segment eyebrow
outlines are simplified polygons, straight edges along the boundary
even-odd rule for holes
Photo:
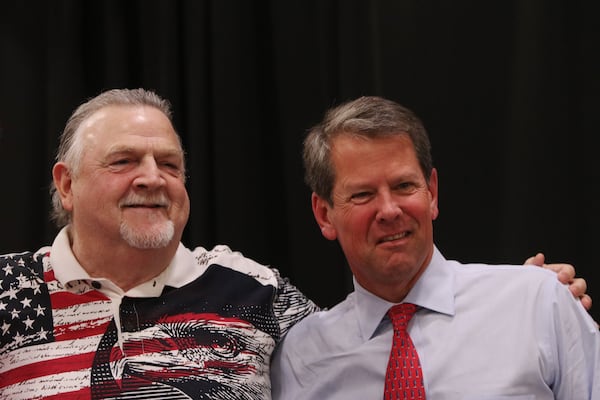
[[[133,154],[143,152],[145,152],[145,150],[140,151],[140,149],[133,147],[129,145],[122,145],[120,144],[109,147],[106,153],[108,157],[120,154]],[[155,154],[161,157],[169,157],[174,156],[183,158],[183,150],[176,146],[169,146],[167,147],[153,148]]]

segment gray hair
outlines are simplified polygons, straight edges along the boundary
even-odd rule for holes
[[[114,89],[106,91],[80,105],[69,118],[61,135],[56,157],[56,162],[64,162],[68,167],[72,176],[76,176],[80,169],[83,150],[83,144],[78,133],[81,125],[85,120],[101,109],[110,106],[150,106],[159,110],[172,122],[172,116],[170,103],[150,90],[140,89]],[[52,181],[50,189],[52,208],[51,218],[56,224],[60,228],[71,222],[71,213],[64,209],[59,195]],[[181,140],[178,134],[177,136],[181,148]]]
[[[331,160],[331,147],[332,141],[336,136],[346,135],[371,138],[400,135],[408,135],[412,142],[423,173],[427,181],[430,179],[433,167],[430,142],[426,131],[420,119],[410,110],[390,100],[374,96],[368,96],[344,103],[327,111],[322,121],[309,130],[308,134],[304,141],[303,152],[303,158],[305,170],[305,181],[312,191],[332,205],[332,193],[335,180],[335,170]]]

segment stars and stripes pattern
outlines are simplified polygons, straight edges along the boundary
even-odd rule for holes
[[[394,327],[393,342],[385,378],[384,400],[400,400],[415,399],[426,400],[422,373],[419,358],[415,347],[407,331],[407,325],[418,308],[413,304],[407,303],[403,303],[391,307],[388,313]]]
[[[64,288],[57,280],[49,260],[48,247],[45,251],[0,256],[0,398],[13,400],[28,399],[70,400],[75,399],[241,399],[254,400],[270,398],[269,360],[276,343],[289,326],[315,309],[314,305],[298,291],[267,268],[254,269],[256,264],[240,256],[234,261],[249,271],[241,272],[230,267],[212,264],[196,279],[180,287],[165,286],[161,297],[141,298],[124,297],[119,308],[120,326],[116,326],[110,299],[95,288],[92,281],[71,281]],[[278,288],[257,278],[270,275]]]
[[[3,349],[5,344],[3,337],[13,338],[10,345],[18,347],[33,343],[42,343],[48,340],[52,340],[51,317],[45,300],[49,297],[43,280],[40,276],[41,268],[40,257],[27,263],[23,255],[14,254],[7,257],[0,264],[0,310],[6,317],[2,319],[0,327],[0,336]]]
[[[0,343],[0,393],[2,398],[18,399],[53,398],[61,399],[90,398],[89,378],[97,344],[112,319],[112,315],[108,298],[81,281],[66,291],[55,278],[53,270],[48,266],[48,253],[21,253],[0,257],[0,318],[1,322]]]

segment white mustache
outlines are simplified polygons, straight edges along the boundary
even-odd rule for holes
[[[170,203],[169,199],[163,194],[143,195],[133,193],[128,195],[119,202],[119,206],[122,207],[148,206],[153,207],[169,207]]]

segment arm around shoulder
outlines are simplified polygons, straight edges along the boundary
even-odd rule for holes
[[[273,305],[274,311],[280,326],[281,336],[283,337],[292,326],[309,315],[319,310],[318,306],[304,295],[299,289],[290,283],[288,279],[282,277],[277,269],[271,269],[277,278],[277,285],[276,296]]]

